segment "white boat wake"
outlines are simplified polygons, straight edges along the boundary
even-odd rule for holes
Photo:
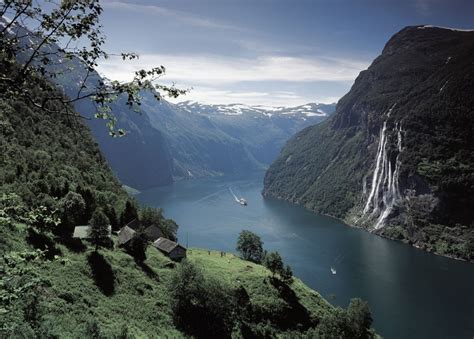
[[[230,187],[229,186],[229,190],[232,195],[237,203],[238,203],[244,206],[247,206],[247,201],[243,198],[238,198],[234,193]]]

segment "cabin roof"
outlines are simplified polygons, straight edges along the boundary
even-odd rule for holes
[[[136,233],[137,232],[128,226],[125,226],[119,230],[118,235],[118,244],[121,245],[125,244],[128,242],[135,236]]]
[[[151,225],[144,230],[145,235],[150,241],[154,241],[161,237],[163,237],[163,233],[161,230],[161,229],[154,225]]]
[[[90,225],[79,225],[74,228],[73,238],[85,239],[89,238],[89,233]],[[112,229],[110,225],[108,227],[108,236],[110,237]]]
[[[140,224],[138,220],[138,219],[134,218],[136,219],[134,219],[125,225],[126,226],[136,231],[139,228]]]
[[[153,244],[153,246],[166,253],[171,253],[175,248],[180,247],[186,250],[186,248],[185,248],[179,244],[166,238],[160,237]]]

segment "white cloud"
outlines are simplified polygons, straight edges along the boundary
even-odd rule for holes
[[[365,69],[368,63],[361,61],[330,58],[308,58],[268,55],[252,59],[227,57],[212,55],[200,55],[192,56],[157,54],[141,55],[139,61],[129,62],[124,62],[119,58],[113,57],[101,63],[98,68],[100,73],[111,79],[122,81],[129,80],[135,71],[142,68],[148,69],[162,64],[166,66],[167,72],[160,82],[166,84],[176,83],[177,87],[186,89],[192,88],[189,93],[173,101],[195,100],[205,103],[227,104],[232,103],[241,103],[250,105],[293,106],[315,101],[327,103],[337,102],[339,93],[329,96],[318,96],[318,93],[311,93],[311,97],[303,95],[293,89],[289,90],[287,84],[293,84],[298,88],[308,87],[310,82],[332,82],[348,84],[354,80],[361,70]],[[281,82],[280,91],[270,91],[265,82]],[[249,89],[245,90],[246,84]]]
[[[132,11],[138,13],[148,15],[163,16],[168,17],[181,22],[195,26],[214,29],[244,30],[242,28],[213,20],[208,19],[195,16],[186,12],[174,10],[165,7],[154,5],[147,5],[125,2],[126,1],[104,0],[101,3],[104,8],[128,11]]]
[[[264,91],[260,92],[256,91],[251,92],[220,89],[209,87],[205,87],[197,86],[189,93],[176,99],[166,99],[175,103],[189,100],[209,104],[228,104],[239,103],[253,106],[260,105],[271,107],[280,106],[286,106],[286,107],[302,105],[311,102],[315,102],[330,103],[337,102],[338,97],[319,97],[317,96],[307,97],[291,92],[287,92],[277,91],[273,92],[269,91]]]
[[[111,58],[102,62],[98,70],[110,78],[122,81],[130,79],[134,71],[143,68],[150,68],[160,65],[166,66],[166,78],[170,81],[189,83],[193,85],[206,85],[227,84],[248,81],[283,81],[302,82],[325,81],[353,81],[362,69],[367,68],[368,62],[333,58],[307,58],[271,55],[259,57],[252,59],[217,56],[191,56],[156,54],[141,55],[139,60],[134,62],[124,62],[119,58]]]

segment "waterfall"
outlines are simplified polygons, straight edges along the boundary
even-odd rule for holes
[[[363,214],[369,216],[369,218],[377,218],[374,228],[378,229],[384,226],[385,221],[392,211],[397,202],[401,197],[399,189],[399,176],[401,164],[399,158],[402,151],[402,128],[401,123],[395,123],[395,129],[397,132],[397,149],[398,153],[396,157],[394,167],[392,164],[391,158],[387,149],[387,145],[389,142],[389,137],[387,134],[387,121],[385,121],[380,132],[380,138],[375,160],[375,168],[372,177],[371,189],[363,210]],[[388,111],[388,117],[395,105]],[[366,183],[365,182],[366,178],[364,176],[364,192]]]
[[[377,152],[376,161],[376,166],[373,174],[372,181],[371,190],[365,206],[364,209],[364,214],[366,214],[369,210],[371,202],[374,196],[376,187],[377,185],[379,172],[382,156],[385,140],[386,123],[385,121],[382,129],[380,133],[380,140]]]

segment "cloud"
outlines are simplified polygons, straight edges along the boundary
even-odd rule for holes
[[[189,93],[176,99],[168,100],[174,102],[179,102],[189,100],[209,104],[226,104],[239,103],[249,105],[282,106],[295,106],[307,103],[315,100],[315,98],[309,98],[293,93],[286,92],[256,91],[249,92],[247,91],[240,91],[197,86]]]
[[[111,58],[102,62],[99,66],[99,71],[110,78],[122,81],[129,80],[134,71],[143,68],[151,68],[161,64],[166,67],[166,79],[170,81],[189,83],[193,86],[198,85],[214,86],[218,84],[230,84],[240,82],[278,81],[303,82],[328,81],[353,81],[362,69],[367,68],[369,62],[335,58],[307,58],[271,55],[254,58],[237,58],[211,55],[199,56],[170,55],[162,54],[147,54],[139,57],[138,61],[125,63],[119,58]]]
[[[148,15],[152,15],[165,16],[193,26],[215,29],[236,30],[244,30],[243,28],[204,18],[198,17],[183,11],[179,11],[156,5],[148,5],[125,2],[125,1],[106,0],[102,2],[102,6],[106,9],[112,9],[128,11]]]
[[[415,5],[414,3],[417,12],[422,15],[424,16],[428,16],[432,13],[431,12],[429,1],[423,0],[415,0]]]
[[[444,0],[415,0],[414,2],[414,6],[417,13],[423,16],[427,17],[432,16],[437,7],[442,4]],[[461,6],[463,5],[458,3],[464,1],[449,0],[453,2],[453,6]],[[454,2],[458,2],[455,5]]]
[[[143,68],[147,69],[160,65],[166,65],[166,74],[159,82],[168,85],[174,83],[180,88],[193,88],[188,94],[172,102],[193,100],[205,103],[219,103],[223,104],[240,103],[251,105],[286,106],[293,106],[315,101],[329,103],[336,102],[343,93],[324,90],[331,83],[343,84],[340,88],[349,88],[350,83],[356,78],[360,71],[367,68],[368,62],[354,60],[334,58],[307,58],[271,55],[254,58],[227,57],[214,55],[197,55],[193,56],[181,55],[148,54],[140,56],[139,61],[125,62],[119,58],[113,57],[102,62],[98,68],[99,73],[111,79],[122,81],[130,80],[135,70]],[[307,89],[314,87],[314,82],[319,84],[315,92]]]

